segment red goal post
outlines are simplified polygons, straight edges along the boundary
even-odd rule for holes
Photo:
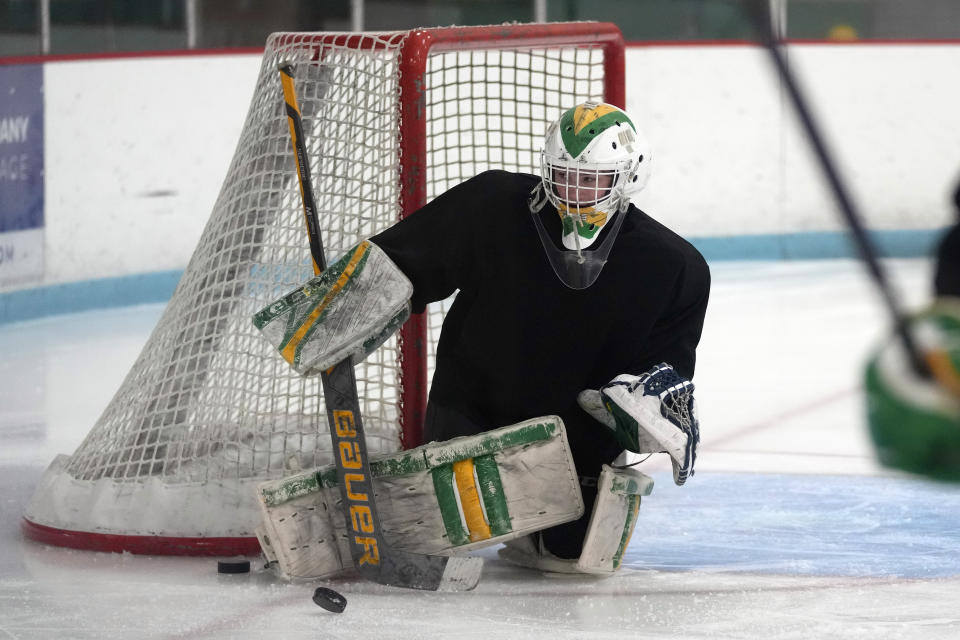
[[[259,548],[253,532],[260,519],[254,489],[259,483],[332,462],[320,381],[298,376],[254,329],[250,318],[257,311],[313,276],[277,67],[280,63],[293,65],[325,248],[332,258],[412,212],[446,189],[488,168],[537,172],[537,152],[547,125],[573,104],[592,98],[625,107],[623,37],[615,24],[585,22],[437,28],[385,33],[279,33],[270,37],[241,137],[213,212],[172,298],[133,367],[90,433],[71,456],[58,456],[48,468],[24,514],[22,529],[28,537],[50,544],[93,550],[182,555],[256,554]],[[355,368],[370,453],[388,452],[421,444],[431,361],[445,306],[438,304],[409,320],[399,334]]]
[[[401,212],[404,217],[414,212],[427,202],[427,120],[421,116],[424,88],[420,79],[425,77],[429,55],[438,52],[488,49],[492,43],[507,41],[514,49],[582,46],[598,48],[603,54],[603,100],[625,109],[625,67],[624,40],[618,27],[611,23],[581,23],[534,24],[414,30],[410,33],[400,55],[400,192]],[[429,381],[427,367],[427,316],[420,314],[412,317],[401,330],[403,381],[401,422],[404,444],[409,447],[421,444]]]

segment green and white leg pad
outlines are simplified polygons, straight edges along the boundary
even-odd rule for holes
[[[616,469],[604,465],[598,481],[598,492],[580,557],[576,559],[564,559],[556,557],[543,547],[540,536],[534,535],[507,542],[499,554],[505,559],[519,565],[555,573],[575,573],[611,575],[619,569],[637,521],[641,498],[652,493],[653,479],[631,468]]]
[[[654,483],[652,478],[632,468],[615,469],[604,465],[598,484],[598,492],[582,552],[577,564],[578,571],[589,573],[611,574],[619,569],[636,524],[642,497],[650,495]]]
[[[492,545],[582,517],[584,507],[577,477],[562,421],[556,416],[546,416],[473,436],[437,443],[371,459],[375,496],[386,542],[394,548],[428,554],[451,554]],[[351,567],[335,467],[329,466],[259,485],[258,494],[264,525],[256,532],[266,556],[286,578],[321,578],[335,575]]]
[[[364,241],[349,251],[315,278],[256,313],[253,320],[255,326],[299,374],[308,375],[328,369],[347,357],[352,357],[355,363],[361,361],[391,336],[410,315],[409,301],[413,291],[411,282],[379,247],[368,241]]]

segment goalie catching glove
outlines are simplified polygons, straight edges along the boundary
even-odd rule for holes
[[[627,450],[637,453],[651,453],[666,452],[671,456],[675,484],[682,485],[693,472],[699,438],[699,427],[694,397],[694,384],[681,376],[669,364],[661,363],[640,376],[625,374],[619,375],[599,390],[584,390],[578,396],[578,403],[587,413],[612,430],[619,443]]]

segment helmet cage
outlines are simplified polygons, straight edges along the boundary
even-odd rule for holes
[[[612,162],[580,162],[549,157],[545,149],[541,154],[541,177],[546,189],[547,197],[557,210],[574,214],[590,215],[595,210],[601,208],[606,212],[613,213],[626,209],[630,197],[624,193],[624,185],[628,183],[635,174],[634,163],[629,159]],[[607,177],[610,183],[604,185]]]

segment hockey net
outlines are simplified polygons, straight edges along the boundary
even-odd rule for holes
[[[47,543],[99,550],[181,554],[256,553],[255,484],[333,461],[319,379],[299,377],[252,326],[252,314],[313,276],[278,69],[281,62],[293,65],[326,255],[334,259],[361,240],[393,224],[441,192],[489,167],[536,173],[537,152],[548,123],[571,105],[592,98],[623,105],[623,40],[616,26],[603,23],[560,23],[355,34],[281,33],[270,36],[243,131],[211,217],[177,288],[138,359],[93,429],[72,456],[58,456],[47,470],[24,516],[25,534]],[[407,322],[401,332],[355,369],[370,453],[419,445],[429,372],[445,304],[439,303]]]

